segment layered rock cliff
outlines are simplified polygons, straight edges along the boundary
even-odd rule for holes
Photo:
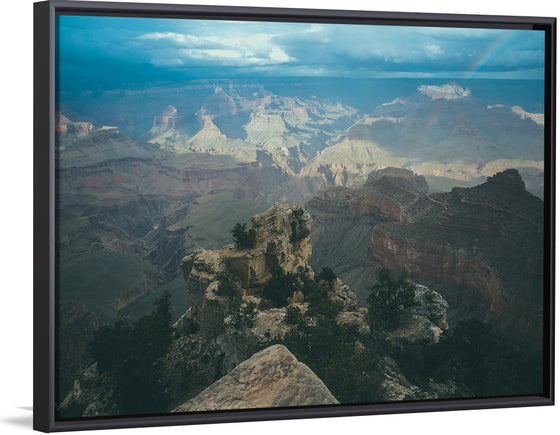
[[[209,251],[200,249],[185,257],[182,262],[182,268],[191,299],[191,304],[187,317],[208,337],[213,336],[216,332],[224,330],[224,320],[228,312],[229,297],[219,295],[219,278],[228,272],[240,278],[243,296],[249,298],[258,298],[263,285],[279,270],[285,273],[293,273],[299,268],[307,268],[308,259],[311,255],[311,243],[309,237],[311,222],[310,214],[297,205],[285,203],[278,203],[265,212],[252,218],[252,228],[255,233],[255,247],[248,249],[238,249],[233,245],[228,245],[222,249]]]
[[[176,107],[169,105],[164,110],[159,116],[155,116],[154,119],[152,130],[164,131],[169,130],[174,130],[178,125],[181,118],[178,116],[178,112]]]
[[[315,223],[311,234],[314,250],[310,263],[313,268],[328,263],[350,286],[357,295],[360,304],[365,305],[367,290],[374,282],[376,264],[369,254],[372,229],[385,222],[403,222],[412,220],[406,210],[418,199],[426,195],[428,191],[428,186],[424,178],[404,169],[387,168],[371,172],[363,185],[357,188],[341,187],[330,188],[308,201],[306,207],[312,215]]]
[[[59,140],[59,141],[68,137],[72,138],[79,137],[86,135],[94,129],[93,123],[89,122],[73,122],[63,114],[57,111],[56,116],[55,132]]]
[[[524,184],[517,170],[512,169],[497,174],[481,185],[471,188],[455,188],[449,193],[431,194],[421,185],[403,181],[407,180],[395,172],[376,180],[380,173],[372,174],[363,189],[331,189],[308,203],[308,207],[316,222],[313,234],[315,253],[311,265],[333,258],[336,252],[328,250],[325,234],[343,234],[350,242],[342,240],[338,245],[339,262],[331,263],[361,296],[370,283],[366,279],[377,266],[407,270],[412,279],[442,293],[450,304],[450,321],[473,317],[490,322],[511,338],[538,345],[541,341],[543,279],[542,268],[544,218],[542,201],[525,190]],[[347,217],[352,219],[353,225],[349,227]],[[414,175],[409,172],[408,180]]]

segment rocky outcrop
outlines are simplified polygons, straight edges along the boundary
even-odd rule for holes
[[[540,321],[530,323],[534,327],[510,329],[504,325],[512,326],[517,323],[519,313],[526,314],[525,319],[540,318],[537,308],[543,305],[541,297],[543,285],[542,264],[543,204],[541,200],[527,192],[517,170],[506,170],[488,178],[486,183],[470,189],[457,188],[447,194],[428,196],[408,211],[415,214],[415,222],[408,224],[386,224],[373,229],[371,241],[371,255],[385,267],[405,267],[415,280],[428,284],[432,288],[442,292],[454,307],[454,319],[461,312],[464,317],[466,313],[491,322],[513,338],[532,343],[540,342]]]
[[[237,366],[229,373],[211,385],[197,396],[174,409],[173,412],[183,412],[280,407],[326,405],[339,403],[325,385],[306,365],[298,361],[288,349],[281,345],[274,345],[255,354]]]
[[[197,134],[187,141],[188,146],[192,149],[199,152],[215,149],[220,149],[224,147],[228,140],[228,139],[212,121],[211,117],[207,116],[202,117],[203,127]]]
[[[154,117],[152,131],[156,131],[161,132],[168,130],[173,130],[179,126],[181,119],[175,106],[169,105],[164,110],[160,115]]]
[[[317,115],[322,108],[316,101],[304,101],[298,98],[284,97],[269,95],[261,100],[261,104],[253,110],[249,117],[249,121],[245,127],[247,134],[247,139],[258,146],[269,150],[273,150],[277,148],[297,146],[301,138],[302,130],[313,128],[316,122],[309,114]],[[336,113],[335,118],[341,115]],[[300,129],[299,134],[295,129]]]
[[[514,167],[520,169],[543,163],[543,144],[542,114],[531,114],[516,106],[490,106],[472,96],[469,88],[464,89],[455,82],[441,85],[422,85],[412,94],[378,106],[339,135],[328,139],[317,158],[301,172],[313,171],[320,165],[326,166],[335,163],[345,164],[346,179],[362,181],[366,172],[389,166],[406,167],[426,176],[433,190],[441,189],[442,177],[452,183],[456,179],[459,183],[447,186],[474,186],[491,174],[485,169],[486,165],[497,166],[495,172]],[[532,191],[542,192],[543,170],[535,174],[522,174]]]
[[[447,312],[449,305],[442,295],[422,285],[416,284],[415,287],[415,300],[418,305],[412,309],[414,314],[426,317],[431,322],[442,331],[448,330]]]
[[[283,203],[277,203],[267,211],[252,218],[252,228],[255,233],[256,243],[254,248],[238,250],[234,245],[228,245],[222,249],[209,251],[200,249],[185,257],[182,262],[182,269],[190,293],[194,311],[199,312],[207,302],[213,298],[212,294],[217,290],[217,278],[219,274],[226,273],[226,267],[230,267],[235,274],[241,278],[243,287],[249,292],[256,290],[272,277],[277,268],[284,272],[295,272],[297,268],[307,268],[312,249],[309,237],[311,226],[311,218],[308,212],[295,204]]]
[[[299,205],[284,203],[277,203],[267,211],[252,218],[252,224],[256,237],[256,247],[265,247],[265,253],[269,267],[278,267],[285,272],[293,272],[300,267],[305,269],[312,252],[311,242],[309,237],[312,225],[311,217],[309,213]]]
[[[147,160],[157,158],[156,150],[152,147],[138,142],[123,134],[119,128],[104,128],[93,130],[86,135],[79,136],[68,146],[59,155],[60,168],[81,168],[115,160],[129,161],[134,159]],[[117,182],[120,180],[111,180]]]
[[[57,112],[56,117],[55,132],[59,138],[63,138],[69,136],[82,136],[86,135],[94,129],[93,123],[89,122],[73,122],[60,112]]]
[[[456,385],[450,381],[446,383],[436,383],[433,379],[429,379],[427,383],[421,387],[417,386],[405,377],[394,360],[389,357],[382,357],[378,363],[378,366],[382,374],[383,378],[381,382],[382,400],[387,401],[420,400],[439,399],[456,397],[457,391]]]
[[[226,154],[231,156],[240,162],[253,162],[256,158],[256,150],[253,144],[249,144],[242,140],[228,137],[224,134],[214,122],[211,116],[207,115],[200,115],[199,118],[203,125],[202,129],[197,132],[193,137],[186,139],[176,140],[173,149],[180,152],[193,151],[198,153],[215,154]]]
[[[320,221],[340,219],[341,217],[348,218],[355,218],[363,216],[373,217],[378,222],[411,220],[407,217],[407,208],[420,198],[424,196],[429,192],[429,188],[424,177],[404,169],[389,167],[376,171],[370,172],[366,181],[362,187],[354,188],[331,188],[310,200],[307,205],[314,217],[317,216]]]
[[[71,389],[57,409],[57,416],[62,418],[69,417],[94,417],[112,415],[118,414],[115,397],[115,389],[114,380],[105,375],[100,374],[97,369],[97,363],[94,362],[75,380]]]
[[[342,311],[338,313],[335,319],[338,324],[349,325],[357,325],[359,334],[367,334],[371,332],[370,327],[367,321],[368,309],[366,308],[359,308],[349,311]]]
[[[404,319],[404,323],[400,325],[397,329],[383,333],[391,342],[399,344],[418,343],[437,343],[442,333],[448,329],[447,317],[448,303],[440,294],[422,285],[416,284],[415,293],[415,300],[417,304],[412,310],[410,314]]]
[[[286,145],[282,137],[287,131],[286,125],[280,114],[276,113],[271,113],[253,112],[250,116],[250,121],[245,128],[247,132],[247,137],[249,141],[265,148],[273,149],[276,147],[281,147]]]
[[[446,243],[441,244],[433,243],[417,243],[393,233],[392,228],[380,226],[372,230],[370,252],[374,259],[384,267],[391,269],[405,268],[415,280],[435,285],[439,288],[454,288],[462,294],[462,301],[448,294],[454,303],[453,313],[466,312],[477,317],[483,317],[489,307],[490,303],[496,292],[496,278],[493,270],[478,258],[468,255],[465,251],[454,249]]]
[[[544,113],[532,113],[525,111],[522,107],[518,106],[514,106],[510,109],[515,113],[518,114],[521,118],[522,119],[530,119],[537,124],[542,125],[544,125]]]
[[[176,324],[178,333],[182,335],[168,357],[170,370],[177,366],[188,367],[210,383],[229,372],[237,365],[252,355],[284,337],[294,326],[287,321],[288,308],[297,308],[302,315],[308,311],[309,304],[299,290],[288,296],[284,304],[270,306],[270,301],[263,296],[263,287],[272,279],[280,276],[305,274],[306,279],[314,280],[315,274],[307,265],[312,249],[309,235],[312,225],[310,214],[298,204],[278,203],[264,212],[252,217],[252,230],[255,236],[255,246],[247,249],[237,249],[233,244],[217,250],[197,250],[183,259],[182,268],[190,296],[191,306]],[[337,322],[357,325],[360,333],[367,333],[369,329],[366,320],[367,310],[358,310],[356,296],[344,283],[337,279],[328,284],[317,280],[315,285],[324,286],[326,297],[342,310]],[[184,392],[177,391],[177,397],[184,397]]]
[[[233,244],[218,250],[197,250],[183,259],[182,268],[191,300],[191,306],[181,322],[191,323],[207,339],[215,341],[217,336],[223,336],[224,369],[228,370],[247,357],[258,347],[286,332],[285,307],[256,312],[250,328],[238,328],[231,316],[231,296],[220,293],[220,282],[225,276],[230,275],[238,279],[243,298],[239,310],[259,305],[263,285],[277,273],[294,273],[298,270],[307,270],[308,260],[311,255],[311,243],[309,237],[311,226],[311,219],[309,213],[295,204],[279,203],[268,210],[252,218],[252,229],[255,233],[255,247],[248,249],[236,249]]]
[[[417,386],[410,382],[402,373],[393,359],[389,357],[383,357],[379,363],[380,369],[383,374],[383,378],[381,385],[383,392],[383,399],[387,401],[396,401],[411,400],[426,399],[427,394]]]

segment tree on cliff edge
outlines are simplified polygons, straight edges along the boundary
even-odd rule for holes
[[[234,242],[237,249],[249,249],[254,247],[256,242],[256,232],[252,229],[247,230],[247,225],[243,223],[236,223],[231,231]]]
[[[369,306],[368,320],[373,329],[378,328],[393,328],[397,327],[401,319],[406,316],[417,303],[415,299],[415,285],[409,281],[407,272],[404,270],[394,276],[389,269],[380,269],[377,273],[377,283],[370,288],[370,293],[367,299]]]

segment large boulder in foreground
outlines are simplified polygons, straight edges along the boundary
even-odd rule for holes
[[[245,361],[241,363],[226,375],[212,384],[197,396],[174,409],[172,412],[185,412],[219,410],[324,405],[339,403],[321,380],[304,364],[298,361],[292,353],[285,347],[281,345],[273,345],[255,354]]]

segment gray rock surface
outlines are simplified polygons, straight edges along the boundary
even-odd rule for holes
[[[97,362],[90,365],[74,382],[73,387],[64,399],[58,408],[57,412],[60,417],[76,417],[76,410],[80,410],[79,414],[83,417],[92,417],[118,414],[118,410],[115,403],[115,395],[113,381],[106,376],[100,375],[97,369]]]
[[[237,366],[229,373],[211,385],[194,398],[175,408],[172,412],[185,412],[230,409],[247,409],[277,407],[337,404],[338,402],[325,385],[306,365],[298,361],[292,353],[285,347],[281,345],[273,345],[257,353]]]
[[[442,332],[448,329],[447,316],[448,303],[439,293],[434,291],[423,285],[416,284],[415,295],[415,299],[418,304],[413,310],[411,315],[404,325],[395,330],[388,333],[387,337],[393,341],[407,343],[415,343],[425,341],[436,343],[439,339]]]

